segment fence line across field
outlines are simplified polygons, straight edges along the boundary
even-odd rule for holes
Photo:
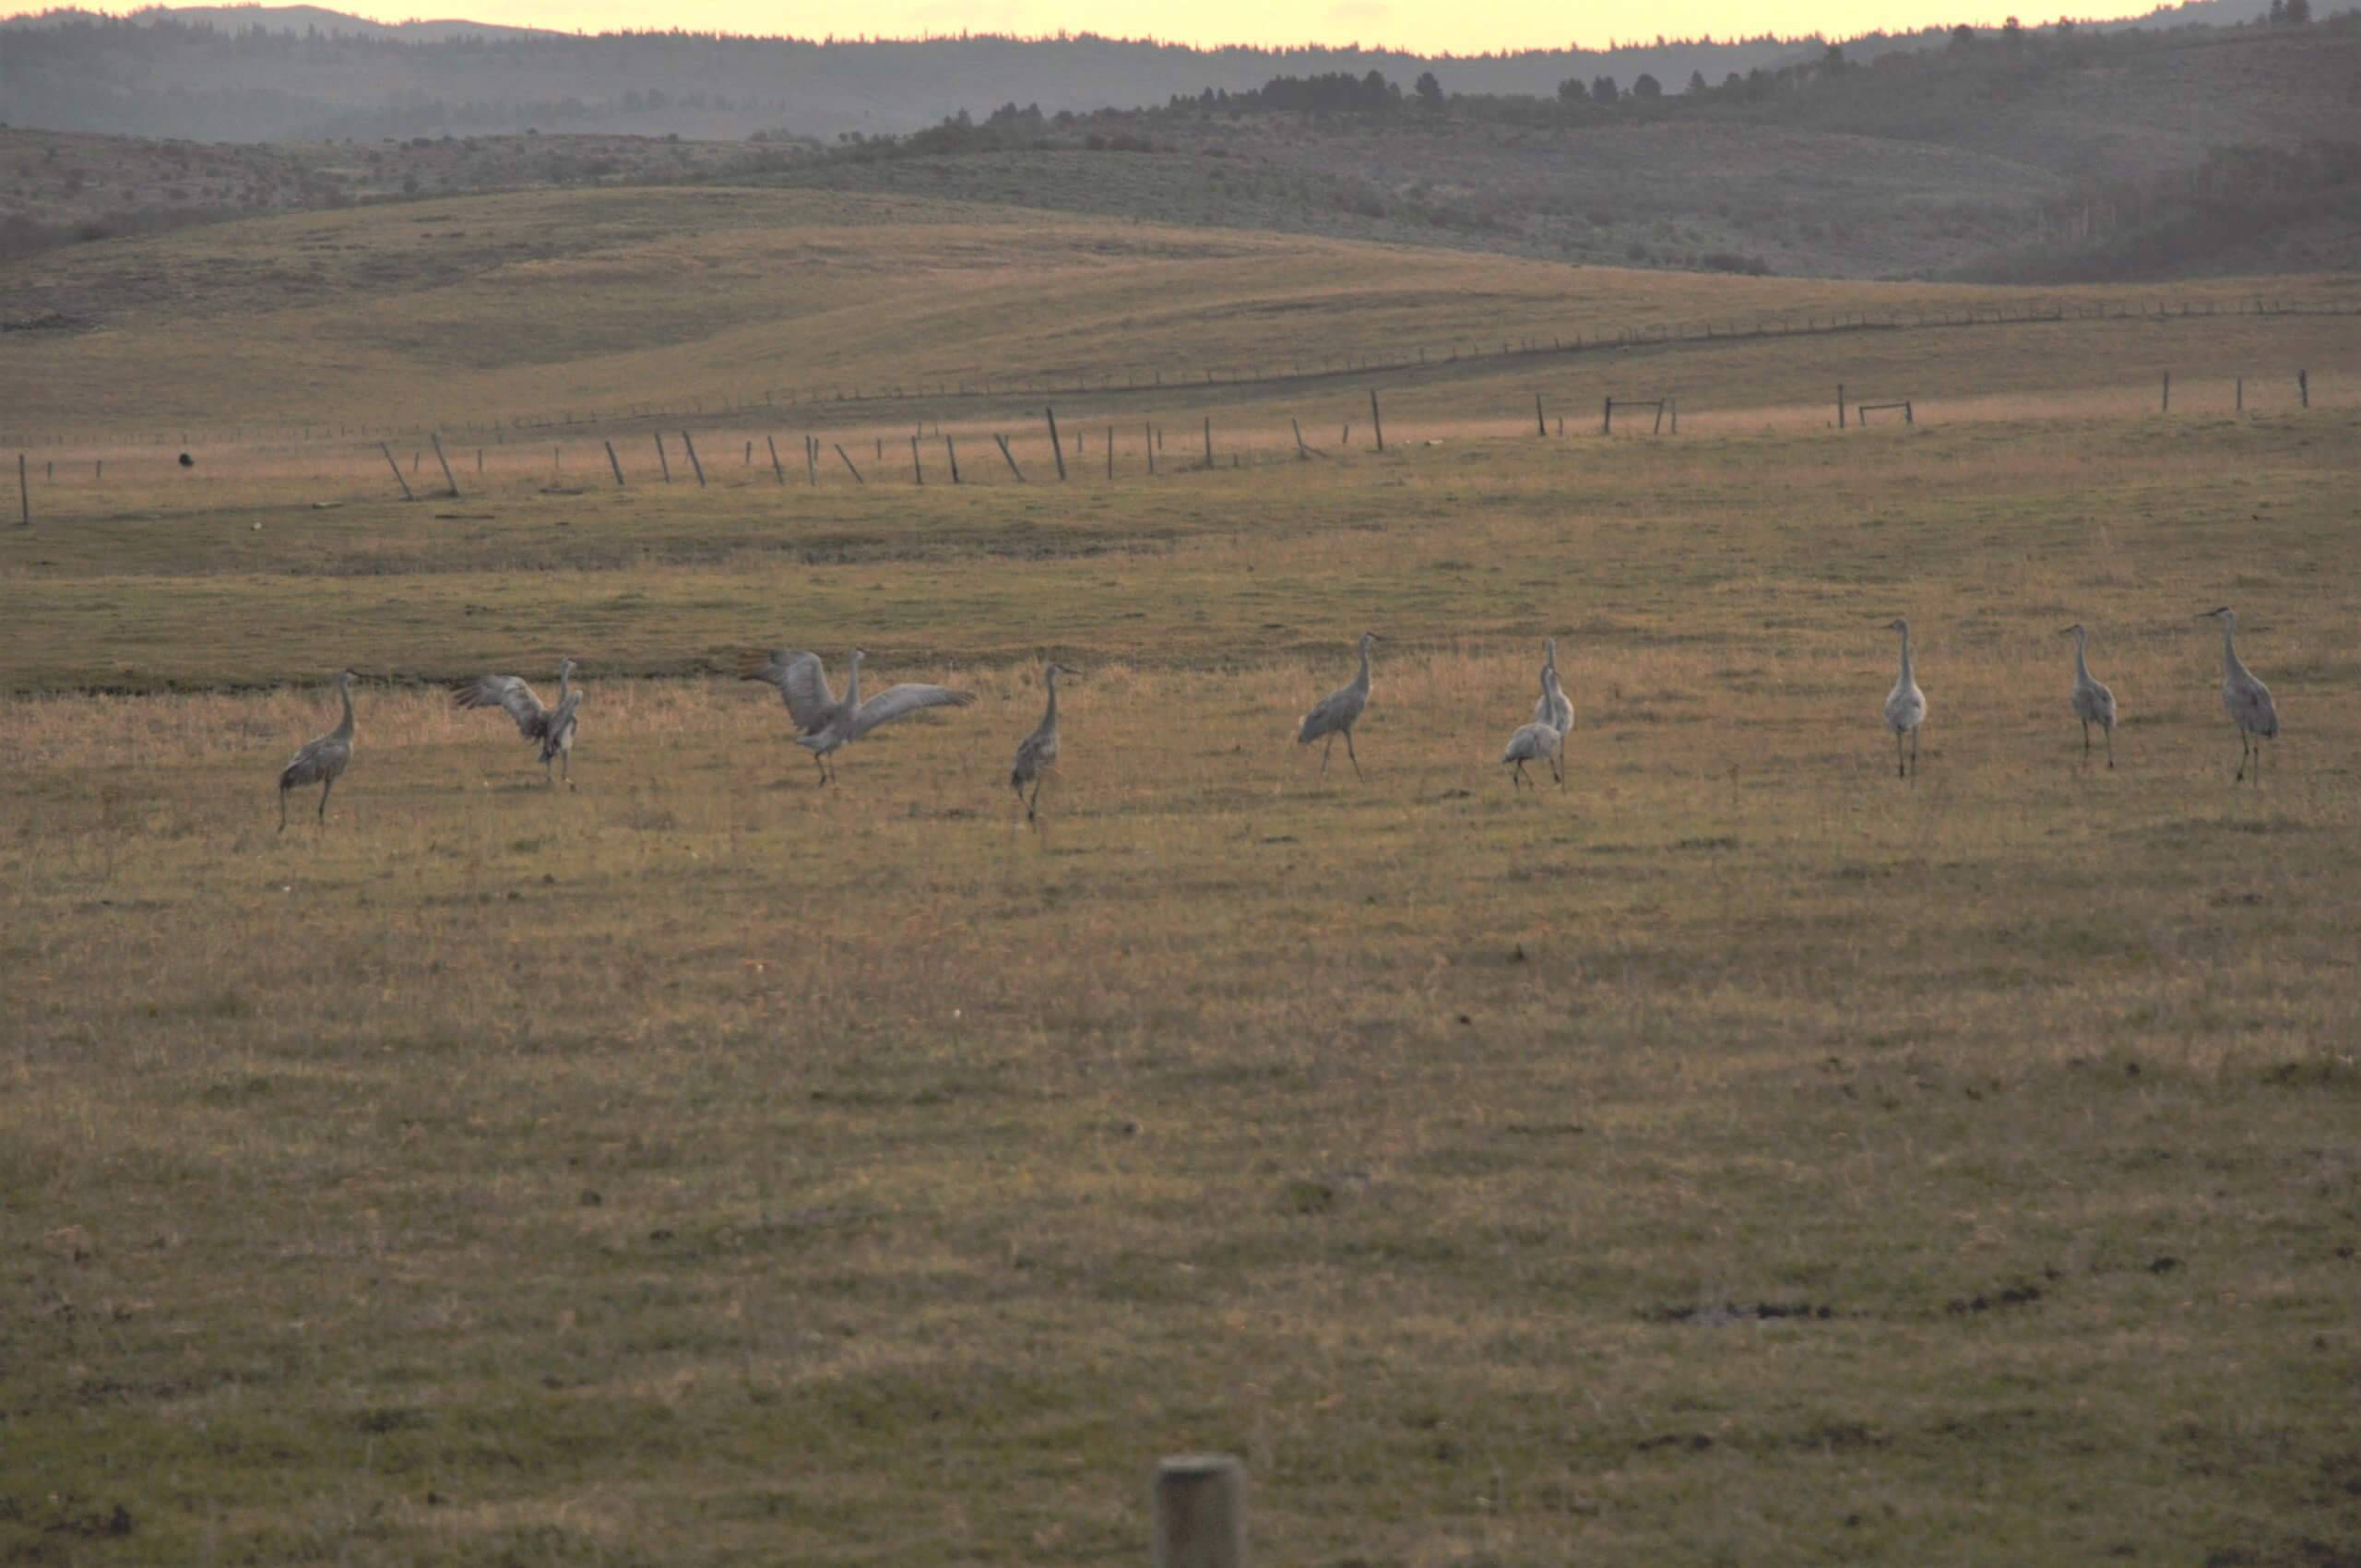
[[[510,432],[604,431],[625,425],[700,422],[778,410],[1018,398],[1065,398],[1339,382],[1500,360],[1614,352],[1637,348],[1852,333],[2055,325],[2113,321],[2142,323],[2229,316],[2315,317],[2361,315],[2361,303],[2294,303],[2254,297],[2229,304],[2219,301],[2077,303],[2071,301],[1931,310],[1847,311],[1602,327],[1500,339],[1496,348],[1475,342],[1436,350],[1414,345],[1254,365],[1202,367],[1170,373],[1156,366],[979,378],[928,377],[865,388],[829,385],[689,398],[685,408],[675,402],[627,404],[623,410],[570,410],[443,422],[438,428],[504,445]],[[109,439],[112,445],[190,445],[374,439],[423,442],[429,424],[325,423],[219,427],[208,433],[192,423]],[[71,433],[0,432],[0,450],[76,445]]]
[[[1337,425],[1336,451],[1323,450],[1305,434],[1302,414],[1268,410],[1253,423],[1219,423],[1212,413],[1200,414],[1200,447],[1192,462],[1158,463],[1165,440],[1163,426],[1152,417],[1137,427],[1136,445],[1126,446],[1122,426],[1110,422],[1102,428],[1100,463],[1088,463],[1089,430],[1062,431],[1052,408],[1045,405],[1033,415],[999,430],[979,420],[955,427],[922,419],[896,437],[908,442],[910,467],[885,460],[886,440],[872,427],[830,430],[825,437],[806,431],[804,478],[809,488],[823,484],[824,454],[833,450],[854,487],[927,483],[923,434],[931,427],[940,438],[950,484],[991,481],[963,472],[957,459],[957,435],[987,436],[994,443],[1014,482],[1033,483],[1017,449],[1038,453],[1045,443],[1056,483],[1100,475],[1112,483],[1131,475],[1149,477],[1332,457],[1354,445],[1353,421]],[[429,429],[422,444],[409,449],[407,468],[390,441],[286,453],[267,446],[243,475],[228,466],[197,465],[184,452],[176,461],[183,472],[196,471],[200,485],[225,472],[232,478],[338,483],[361,479],[362,463],[385,462],[404,501],[460,498],[462,491],[440,429]],[[1680,394],[1668,390],[1649,398],[1609,395],[1605,400],[1599,437],[1672,438],[1680,435]],[[725,424],[706,434],[742,441],[742,478],[733,482],[705,470],[694,428],[675,431],[698,488],[759,484],[753,436],[764,440],[776,488],[789,484],[775,430]],[[1529,427],[1497,407],[1474,415],[1431,414],[1423,422],[1424,442],[1497,438],[1524,428],[1545,439],[1553,434],[1544,393],[1533,392]],[[2017,398],[2053,400],[2061,396],[2086,400],[2110,414],[2137,408],[2140,394],[2120,386],[2060,393],[1955,393],[1943,399],[1955,420],[1994,417],[1968,410],[1989,405],[2008,418]],[[2183,384],[2183,414],[2248,417],[2246,374]],[[499,493],[498,481],[538,472],[537,446],[478,447],[475,470],[480,497]],[[1871,401],[1854,399],[1838,385],[1833,428],[1866,428],[1872,413],[1899,412],[1904,424],[1916,428],[1916,393]],[[1754,413],[1758,429],[1778,429],[1805,415],[1809,404],[1791,401],[1706,411],[1720,425]],[[44,459],[41,485],[33,484],[29,453],[18,451],[19,527],[33,524],[33,493],[60,486],[57,458]],[[616,488],[628,488],[634,479],[612,438],[596,435],[592,465],[603,455]],[[550,447],[549,481],[536,487],[543,495],[577,495],[585,490],[562,483],[564,442]],[[105,461],[92,456],[86,470],[68,457],[64,484],[104,487]],[[1377,386],[1367,389],[1374,453],[1387,452],[1383,403]],[[650,434],[658,463],[652,479],[667,486],[673,482],[670,444],[660,430]],[[431,453],[445,483],[434,492],[410,482]],[[1643,410],[1652,416],[1644,432],[1617,431],[1616,413]],[[866,474],[847,447],[867,434],[878,467]],[[2310,374],[2303,369],[2293,375],[2298,409],[2312,407]],[[350,490],[310,503],[316,508],[337,505],[355,496]],[[310,474],[288,471],[286,457],[315,466]],[[2168,391],[2148,408],[2171,418]],[[1555,421],[1555,436],[1566,436],[1563,416]],[[504,456],[498,466],[487,465],[488,452]],[[2201,409],[2189,395],[2193,385],[2204,402]],[[126,470],[119,457],[117,478]]]

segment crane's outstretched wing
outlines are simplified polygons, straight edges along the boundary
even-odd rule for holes
[[[855,715],[850,727],[852,736],[858,738],[885,723],[916,711],[935,707],[965,707],[976,702],[974,695],[934,685],[904,683],[863,702]]]
[[[820,727],[838,703],[826,680],[822,661],[817,655],[801,650],[772,649],[765,656],[750,656],[742,671],[742,679],[765,682],[777,688],[800,731],[809,733]]]
[[[488,675],[472,682],[462,683],[454,688],[455,705],[464,708],[503,707],[517,725],[524,739],[542,740],[547,732],[549,713],[527,682],[517,676]]]

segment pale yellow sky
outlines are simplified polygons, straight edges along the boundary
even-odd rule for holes
[[[1200,44],[1349,43],[1462,54],[1527,48],[1587,47],[1684,36],[1823,35],[1837,37],[1964,21],[1997,26],[2010,11],[2005,0],[1659,0],[1655,5],[1564,6],[1536,0],[1497,0],[1454,5],[1401,0],[872,0],[857,6],[777,3],[773,0],[679,0],[653,12],[640,0],[428,0],[421,12],[317,0],[335,8],[392,20],[418,15],[587,31],[666,28],[810,37],[902,37],[965,31],[1041,34],[1063,29]],[[2100,15],[2132,14],[2149,7],[2136,5],[2101,10]],[[2054,12],[2027,11],[2027,23],[2047,22]],[[0,5],[0,13],[42,7]]]

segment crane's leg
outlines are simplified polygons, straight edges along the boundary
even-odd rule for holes
[[[333,775],[325,781],[317,810],[317,819],[320,825],[324,826],[326,806],[334,783],[334,778]]]
[[[2234,782],[2241,781],[2245,778],[2252,742],[2251,738],[2242,728],[2240,731],[2241,748],[2241,758],[2236,771],[2234,775]]]
[[[2262,758],[2264,747],[2262,740],[2259,739],[2254,742],[2253,771],[2253,782],[2259,786],[2260,778]]]
[[[561,765],[564,781],[570,791],[575,789],[571,778],[570,765],[570,757],[571,748],[570,743],[561,751]]]
[[[1512,759],[1512,781],[1513,792],[1522,787],[1524,776],[1524,764],[1522,759]]]
[[[1027,820],[1036,820],[1038,799],[1046,778],[1046,775],[1037,778],[1031,798],[1027,803]]]
[[[1358,767],[1357,754],[1354,749],[1350,728],[1348,727],[1344,731],[1348,751],[1348,758],[1351,762],[1356,773],[1357,779],[1366,778]]]
[[[1322,766],[1320,771],[1321,776],[1324,777],[1333,750],[1335,736],[1333,731],[1327,738],[1323,750]]]
[[[1910,771],[1914,778],[1918,769],[1919,729],[1914,726],[1910,733]]]
[[[2112,750],[2112,724],[2106,728],[2106,766],[2110,771],[2115,767]]]
[[[1904,732],[1897,729],[1895,732],[1897,754],[1897,778],[1906,777],[1906,767],[1904,758]]]
[[[1564,785],[1564,777],[1560,752],[1553,754],[1550,759],[1553,776],[1559,788],[1562,789]]]
[[[2084,740],[2085,761],[2088,761],[2092,746],[2090,731],[2090,721],[2085,719],[2082,722],[2082,730]]]

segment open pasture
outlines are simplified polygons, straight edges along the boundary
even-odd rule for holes
[[[95,508],[68,526],[0,531],[1,963],[8,1025],[0,1053],[0,1550],[23,1561],[1053,1563],[1137,1560],[1146,1465],[1188,1448],[1245,1455],[1264,1554],[1306,1563],[2333,1562],[2350,1550],[2361,1472],[2355,927],[2361,924],[2361,630],[2349,408],[2239,421],[2105,413],[1846,435],[1797,428],[1604,444],[1491,437],[1118,485],[656,489],[312,512],[227,479],[192,516]],[[746,647],[868,648],[870,681],[945,680],[981,699],[855,745],[824,794],[771,693],[727,676]],[[545,685],[560,652],[586,659],[578,793],[554,792],[501,717],[455,713],[430,682],[512,669]],[[276,767],[334,717],[321,680],[361,670],[359,750],[324,829],[271,830]],[[2227,600],[2286,723],[2260,788],[2234,787],[2210,607]],[[1491,758],[1529,711],[1545,634],[1576,707],[1567,788],[1514,795]],[[1291,744],[1296,716],[1346,676],[1362,627],[1382,634],[1359,780]],[[1004,778],[1048,656],[1078,667],[1039,834],[1019,826]],[[1920,781],[1898,784],[1879,723],[1898,612],[1913,618],[1931,713]],[[2065,701],[2074,619],[2125,708],[2116,771],[2086,767]]]

